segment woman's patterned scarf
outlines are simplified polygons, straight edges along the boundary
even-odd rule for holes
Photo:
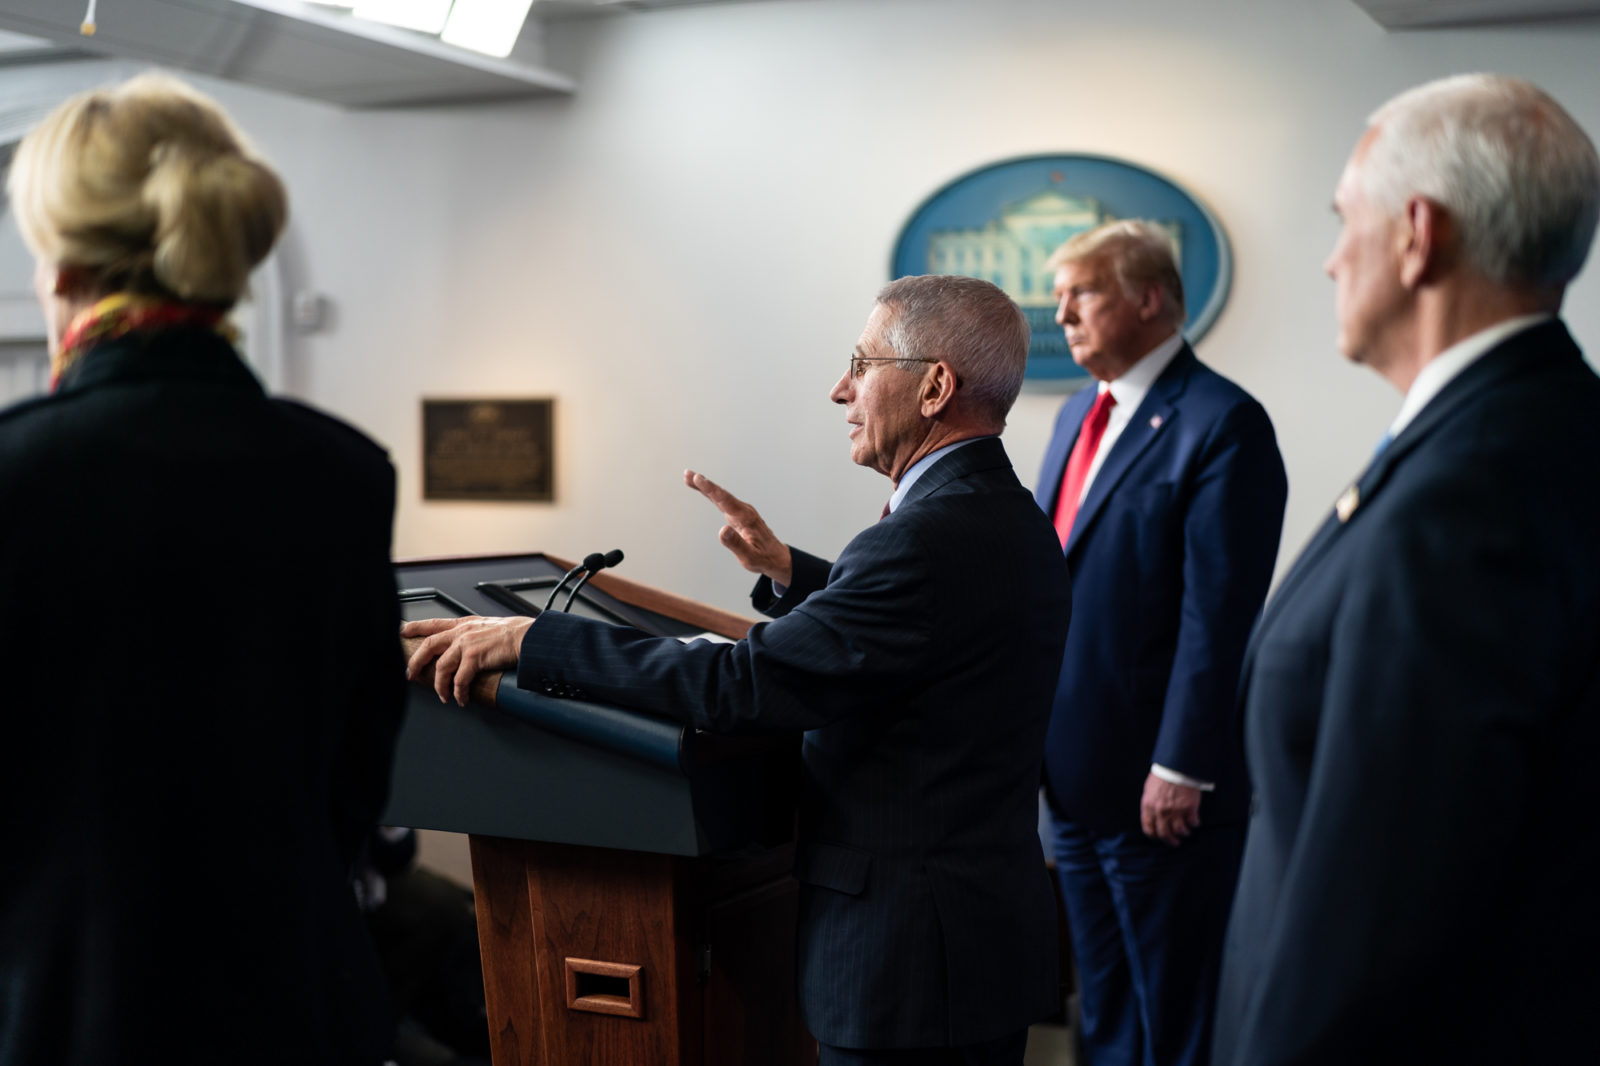
[[[135,331],[156,331],[177,328],[202,328],[216,331],[231,342],[236,339],[236,331],[223,320],[227,310],[213,305],[201,305],[127,293],[117,293],[102,299],[76,316],[64,332],[57,352],[52,356],[50,390],[55,391],[63,375],[87,350],[102,342],[115,339]]]

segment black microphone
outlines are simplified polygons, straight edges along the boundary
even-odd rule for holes
[[[564,612],[570,612],[571,607],[578,592],[594,573],[601,569],[612,567],[620,563],[624,557],[623,552],[619,549],[615,549],[602,556],[599,565],[590,567],[574,585],[563,608]]]
[[[541,613],[549,610],[556,597],[569,580],[581,572],[592,571],[607,565],[605,561],[607,557],[597,552],[586,556],[582,562],[565,573],[559,582],[555,585],[545,603],[541,609]]]

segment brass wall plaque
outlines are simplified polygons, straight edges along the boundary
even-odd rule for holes
[[[553,502],[553,399],[543,399],[423,400],[423,499]]]

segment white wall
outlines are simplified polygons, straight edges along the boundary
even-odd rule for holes
[[[1399,401],[1374,374],[1343,364],[1333,348],[1332,288],[1319,269],[1336,229],[1328,204],[1341,163],[1371,108],[1402,87],[1454,71],[1491,68],[1537,79],[1600,136],[1600,22],[1390,35],[1345,0],[795,0],[690,8],[564,24],[550,33],[550,61],[579,77],[577,98],[429,111],[352,112],[208,82],[285,173],[294,197],[294,225],[281,255],[287,286],[325,292],[335,312],[329,329],[288,342],[286,377],[291,389],[359,424],[390,447],[402,475],[396,546],[401,555],[540,548],[571,556],[622,546],[629,575],[742,611],[748,582],[716,543],[717,516],[678,483],[685,465],[701,469],[759,505],[781,536],[830,554],[878,512],[888,483],[849,464],[841,413],[825,398],[880,286],[898,227],[928,193],[971,167],[1030,152],[1092,152],[1124,157],[1174,177],[1208,202],[1230,232],[1237,264],[1234,294],[1200,354],[1264,401],[1278,428],[1292,483],[1282,568],[1365,458]],[[557,397],[558,499],[554,505],[423,503],[419,492],[420,397],[542,394]],[[1058,399],[1024,394],[1007,437],[1019,470],[1031,484]],[[1581,341],[1600,351],[1600,303],[1592,267],[1571,292],[1569,319]]]
[[[969,168],[1017,154],[1084,151],[1125,157],[1174,177],[1209,202],[1230,232],[1237,262],[1234,295],[1200,353],[1261,397],[1276,421],[1292,481],[1285,556],[1304,540],[1391,418],[1398,399],[1371,373],[1344,365],[1333,348],[1331,287],[1319,270],[1336,228],[1328,206],[1339,167],[1371,108],[1402,87],[1449,72],[1489,68],[1535,78],[1600,134],[1600,24],[1388,34],[1343,0],[1131,0],[1115,5],[1057,0],[774,0],[760,4],[690,8],[565,25],[550,35],[551,59],[580,78],[576,99],[446,111],[349,113],[229,87],[217,89],[285,171],[295,195],[295,229],[283,256],[291,284],[326,291],[336,310],[334,327],[292,346],[290,380],[297,391],[357,422],[391,446],[403,479],[396,551],[404,554],[544,548],[571,556],[620,545],[633,576],[741,610],[747,582],[715,542],[716,516],[677,482],[685,465],[703,470],[753,500],[783,537],[830,554],[878,512],[887,483],[849,464],[841,414],[825,398],[880,286],[897,228],[928,193]],[[418,401],[422,396],[554,395],[560,457],[555,505],[479,505],[420,501]],[[1031,484],[1057,399],[1025,394],[1012,417],[1011,451]],[[1592,269],[1572,291],[1569,317],[1580,339],[1600,351],[1600,312]]]
[[[1233,296],[1200,354],[1262,399],[1277,425],[1292,485],[1280,572],[1387,426],[1399,400],[1374,374],[1343,364],[1333,346],[1332,288],[1319,269],[1335,233],[1330,191],[1371,108],[1406,85],[1453,72],[1489,68],[1538,80],[1600,137],[1600,22],[1388,35],[1347,0],[773,0],[615,17],[559,27],[550,37],[552,63],[579,76],[575,99],[431,111],[350,112],[208,81],[284,173],[293,192],[293,227],[279,256],[286,289],[315,288],[332,300],[330,328],[288,341],[285,372],[290,389],[356,422],[390,447],[402,477],[395,549],[403,555],[541,548],[572,557],[620,545],[632,576],[741,611],[748,582],[716,543],[717,516],[678,483],[684,466],[699,468],[757,503],[783,537],[829,555],[878,513],[888,483],[850,464],[841,413],[825,399],[883,281],[897,228],[932,190],[972,167],[1024,153],[1083,152],[1121,156],[1170,175],[1209,202],[1231,235],[1237,271]],[[419,401],[422,396],[555,396],[559,459],[555,505],[426,504],[420,499]],[[1020,472],[1031,485],[1058,399],[1024,394],[1007,436]],[[1581,343],[1600,352],[1600,283],[1592,266],[1569,295],[1569,319]],[[434,863],[463,873],[459,854]]]

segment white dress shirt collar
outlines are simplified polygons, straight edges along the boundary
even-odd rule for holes
[[[1493,348],[1517,333],[1554,317],[1548,313],[1535,313],[1505,320],[1469,336],[1446,349],[1423,366],[1407,392],[1400,409],[1388,431],[1389,440],[1395,438],[1449,382]]]
[[[1117,402],[1113,413],[1121,411],[1125,420],[1130,418],[1155,382],[1181,349],[1184,342],[1181,332],[1176,332],[1145,355],[1119,377],[1108,383],[1102,382],[1099,387],[1101,392],[1109,390]]]
[[[1080,500],[1086,497],[1109,453],[1153,385],[1183,347],[1184,339],[1180,332],[1176,332],[1159,344],[1114,381],[1099,384],[1100,392],[1110,391],[1116,402],[1107,416],[1106,427],[1086,475]]]

